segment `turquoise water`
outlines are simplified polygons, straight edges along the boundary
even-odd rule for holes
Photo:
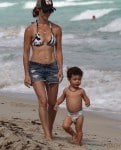
[[[83,80],[82,85],[86,90],[88,94],[92,101],[91,109],[104,109],[114,111],[121,111],[121,91],[120,93],[121,87],[121,35],[121,4],[120,0],[88,0],[84,1],[80,0],[66,0],[60,1],[54,0],[54,5],[57,9],[57,11],[51,15],[50,20],[58,24],[62,27],[63,35],[62,41],[63,43],[64,65],[64,75],[67,67],[76,65],[84,70],[84,76]],[[0,0],[0,13],[1,17],[0,22],[0,68],[1,72],[0,73],[0,90],[1,92],[6,91],[12,92],[27,93],[33,94],[33,89],[27,89],[23,84],[24,76],[22,63],[23,41],[23,35],[25,27],[35,20],[32,16],[32,9],[35,5],[35,0],[5,0],[7,1]],[[67,84],[66,76],[60,86],[59,92],[60,94],[62,90]],[[91,19],[93,15],[97,16],[95,22]]]

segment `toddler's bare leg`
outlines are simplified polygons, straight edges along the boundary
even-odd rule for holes
[[[77,133],[77,142],[76,140],[75,144],[80,145],[81,145],[83,134],[82,130],[84,117],[82,116],[80,116],[77,120],[75,124],[75,128]]]
[[[62,126],[64,130],[72,136],[72,139],[73,141],[76,140],[76,134],[72,128],[71,127],[72,122],[73,123],[71,119],[71,117],[66,117],[64,121]]]

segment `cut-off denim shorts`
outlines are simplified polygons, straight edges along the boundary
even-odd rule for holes
[[[30,61],[29,64],[29,72],[32,82],[32,83],[36,81],[40,81],[38,80],[46,82],[47,84],[58,83],[59,81],[57,74],[58,74],[58,67],[56,62],[54,62],[50,64],[43,64],[35,62]]]

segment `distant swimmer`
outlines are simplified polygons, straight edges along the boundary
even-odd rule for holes
[[[94,14],[92,17],[92,20],[96,20],[96,18]]]

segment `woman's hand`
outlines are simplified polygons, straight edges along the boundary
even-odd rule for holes
[[[63,79],[63,72],[60,68],[59,70],[58,74],[59,82],[60,83],[61,83]]]
[[[32,85],[30,76],[28,75],[29,76],[25,76],[25,79],[24,81],[25,87],[26,85],[29,89],[31,85]]]

